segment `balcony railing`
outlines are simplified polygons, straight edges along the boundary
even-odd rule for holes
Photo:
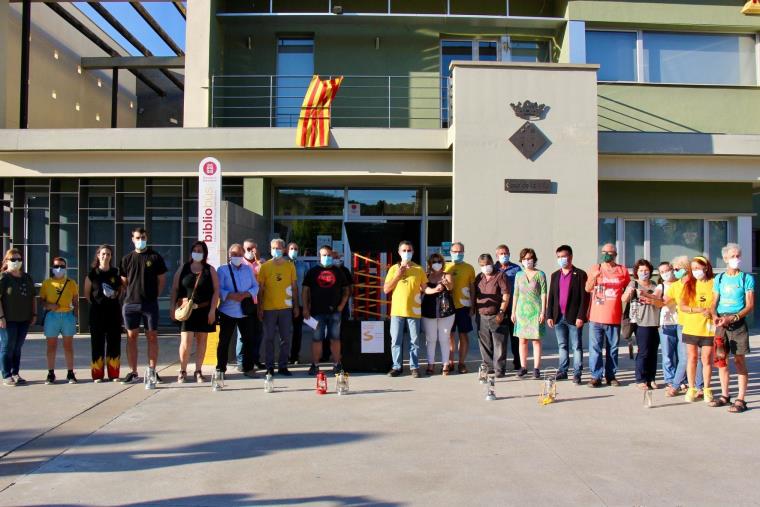
[[[450,118],[450,79],[435,73],[411,73],[405,76],[345,76],[340,89],[333,102],[331,114],[333,127],[414,128],[439,128],[448,126]],[[216,127],[295,127],[298,121],[301,105],[312,76],[244,75],[213,75],[212,79],[211,102],[211,126]]]

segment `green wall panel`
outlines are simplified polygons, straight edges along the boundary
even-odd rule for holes
[[[753,209],[752,183],[710,183],[664,182],[612,181],[599,181],[599,213],[650,213],[654,214],[669,213],[752,213]]]

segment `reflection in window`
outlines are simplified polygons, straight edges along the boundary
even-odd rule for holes
[[[669,261],[678,256],[685,255],[692,257],[703,254],[704,248],[704,238],[703,221],[698,219],[675,219],[657,218],[650,221],[650,227],[651,259],[654,264],[664,261]]]
[[[625,220],[625,254],[624,261],[627,266],[632,266],[638,259],[645,258],[644,242],[645,232],[645,222],[637,220]]]
[[[275,125],[279,127],[293,127],[297,125],[302,102],[314,71],[314,40],[305,38],[282,38],[278,39],[277,62]]]
[[[428,216],[451,216],[452,212],[452,187],[432,187],[428,189]]]
[[[546,41],[530,41],[510,40],[510,61],[517,62],[550,62],[549,45]]]
[[[596,31],[587,31],[586,36],[586,47],[587,63],[599,64],[598,81],[637,81],[636,62],[636,49],[637,37],[636,33],[630,32]]]
[[[719,268],[725,268],[721,252],[722,248],[729,242],[728,227],[728,222],[725,220],[713,220],[708,221],[709,235],[709,258],[714,267]]]
[[[616,225],[618,221],[614,218],[599,218],[599,225],[598,237],[599,245],[599,251],[601,252],[602,247],[607,243],[616,244],[617,236]]]
[[[344,204],[344,189],[317,189],[295,188],[279,188],[276,194],[275,215],[280,216],[342,216]]]
[[[348,195],[349,204],[360,204],[360,215],[365,216],[417,216],[421,214],[421,191],[418,189],[369,189],[365,190],[349,190]]]
[[[309,257],[318,255],[317,248],[323,245],[317,245],[317,236],[330,236],[333,241],[338,241],[342,239],[342,220],[279,220],[274,222],[274,233],[284,240],[286,243],[295,242],[300,246],[301,255]]]
[[[428,256],[431,253],[430,248],[440,248],[442,243],[452,241],[452,222],[449,220],[429,220],[427,226],[427,236]]]

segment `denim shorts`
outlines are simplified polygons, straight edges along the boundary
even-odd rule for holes
[[[452,332],[467,333],[471,332],[473,329],[472,319],[470,313],[471,307],[468,306],[456,309],[455,316],[455,321],[452,327]]]
[[[50,311],[45,315],[44,326],[44,335],[48,338],[56,338],[59,336],[74,336],[76,333],[76,320],[73,311],[61,312]]]
[[[331,313],[333,314],[313,315],[314,319],[318,322],[317,328],[313,331],[312,336],[313,342],[319,342],[328,339],[332,341],[340,340],[341,314],[339,313]]]

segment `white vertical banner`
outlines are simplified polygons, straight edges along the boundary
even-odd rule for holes
[[[219,267],[220,235],[221,191],[222,176],[220,163],[216,158],[206,157],[199,163],[198,218],[198,238],[206,243],[208,250],[208,263],[215,267]]]

